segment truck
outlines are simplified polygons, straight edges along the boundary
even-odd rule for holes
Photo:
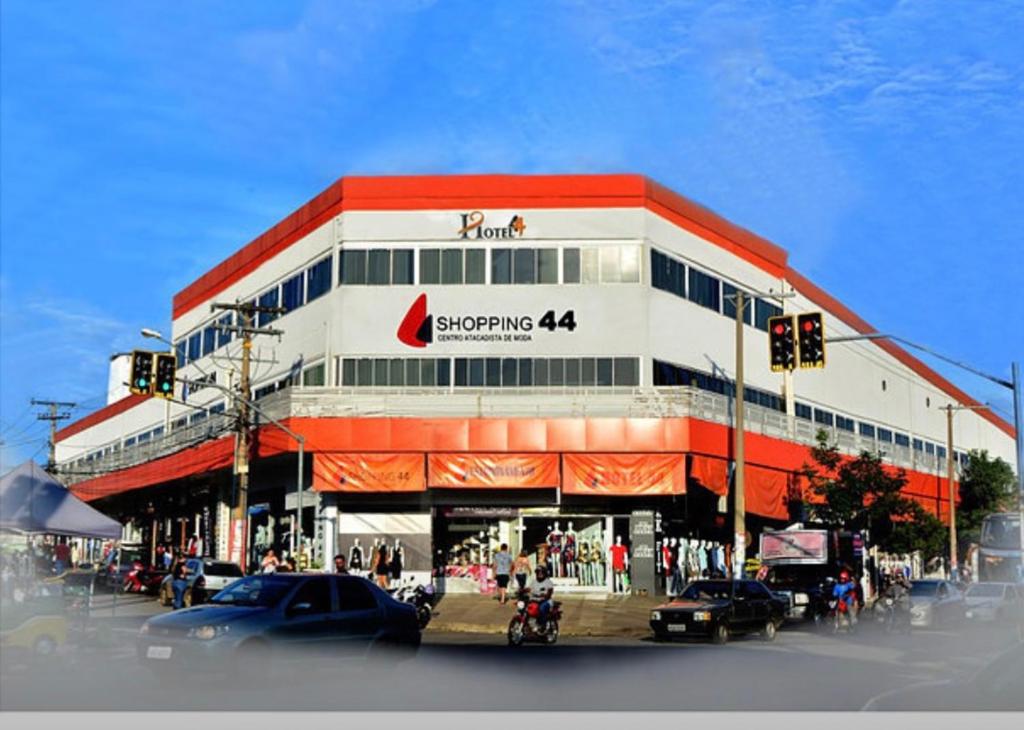
[[[1022,578],[1022,561],[1024,557],[1021,547],[1021,513],[1004,512],[987,515],[983,520],[981,531],[978,558],[978,579],[984,582],[1020,582]]]
[[[827,580],[836,578],[842,568],[848,569],[855,578],[860,577],[863,567],[864,544],[860,532],[819,529],[805,529],[800,524],[781,530],[767,530],[760,535],[761,578],[771,591],[787,603],[786,619],[795,620],[814,620],[828,599],[825,595]]]

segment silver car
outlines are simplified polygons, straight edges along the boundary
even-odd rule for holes
[[[972,621],[983,622],[998,622],[1019,621],[1024,610],[1024,602],[1017,586],[1009,583],[982,582],[971,585],[966,592],[965,596],[966,608],[966,617]]]
[[[184,603],[186,607],[204,602],[206,596],[211,596],[245,575],[238,564],[206,558],[191,558],[186,560],[188,587],[184,595]],[[159,594],[160,602],[165,606],[170,606],[173,601],[172,575],[168,574],[162,582]]]
[[[952,582],[940,579],[912,581],[910,595],[911,603],[911,622],[913,627],[934,628],[959,624],[965,617],[965,604],[963,594]]]

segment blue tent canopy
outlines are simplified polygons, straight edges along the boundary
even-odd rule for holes
[[[97,538],[120,539],[122,532],[121,523],[102,514],[75,496],[64,486],[33,461],[28,461],[0,478],[0,529],[30,534],[35,533]]]

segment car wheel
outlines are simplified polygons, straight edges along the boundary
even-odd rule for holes
[[[772,642],[776,639],[777,633],[777,625],[773,619],[769,618],[765,623],[760,634],[762,639],[767,642]]]
[[[521,646],[524,640],[524,635],[523,626],[521,622],[513,618],[509,625],[507,633],[509,646]]]
[[[713,630],[712,637],[712,642],[717,645],[723,645],[727,643],[729,639],[729,628],[725,622],[721,622],[716,624]]]
[[[57,649],[57,643],[51,636],[45,635],[37,638],[33,644],[33,653],[36,658],[45,659],[53,656]]]
[[[429,623],[432,617],[432,613],[431,609],[428,605],[418,606],[417,613],[418,622],[420,629],[424,629]]]

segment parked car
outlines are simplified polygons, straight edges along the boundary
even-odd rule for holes
[[[1006,583],[982,583],[971,584],[965,593],[966,619],[978,622],[1019,622],[1024,620],[1024,596],[1017,585]]]
[[[49,585],[39,584],[30,594],[19,599],[4,600],[0,612],[0,653],[5,662],[19,658],[40,659],[53,656],[67,640],[68,624],[65,614],[65,603],[62,593],[62,585]]]
[[[148,564],[143,546],[136,544],[123,544],[111,550],[99,567],[97,586],[111,590],[120,590],[124,587],[127,576],[133,570],[133,566],[137,563]]]
[[[870,700],[862,709],[866,711],[924,711],[933,712],[947,710],[998,711],[1010,712],[1021,710],[1024,693],[1024,643],[1018,643],[1015,647],[1001,654],[970,677],[959,679],[918,683],[896,690],[886,692]]]
[[[184,594],[185,607],[205,602],[206,597],[225,588],[236,580],[245,576],[239,565],[230,562],[201,558],[190,558],[186,560],[188,588]],[[173,604],[173,577],[169,572],[163,579],[160,585],[159,596],[162,605],[169,606]]]
[[[914,627],[936,628],[961,623],[965,617],[965,605],[964,596],[954,584],[949,581],[938,579],[912,581],[911,586],[911,622]]]
[[[754,632],[759,632],[764,640],[771,641],[775,639],[777,629],[784,621],[787,605],[785,601],[772,594],[764,584],[755,580],[701,580],[689,584],[677,598],[652,610],[649,622],[656,641],[680,637],[693,637],[709,639],[718,644],[726,643],[731,635]]]
[[[281,662],[346,661],[356,657],[411,655],[418,649],[421,637],[415,607],[397,601],[368,580],[354,576],[322,574],[281,573],[244,577],[212,596],[207,604],[152,617],[141,627],[137,643],[138,660],[159,674],[187,668],[189,672],[226,673],[241,681],[259,683]]]

